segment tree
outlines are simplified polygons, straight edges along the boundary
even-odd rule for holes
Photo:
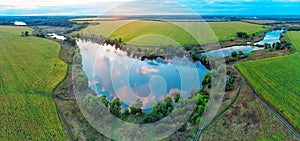
[[[143,104],[141,100],[140,99],[136,99],[138,100],[131,106],[130,107],[130,113],[133,114],[142,113],[142,108]]]
[[[72,46],[76,46],[77,44],[76,39],[70,36],[67,36],[65,40],[65,42],[66,42],[72,45]]]
[[[234,50],[231,54],[232,57],[237,57],[237,52],[235,51]]]
[[[196,122],[196,124],[200,124],[201,118],[202,117],[197,117]]]
[[[25,36],[29,36],[29,32],[27,31],[25,31]]]
[[[109,101],[108,101],[106,96],[104,95],[100,97],[101,100],[106,107],[108,107],[109,103]]]
[[[180,94],[176,94],[174,98],[175,103],[178,103],[181,98],[182,98]]]
[[[211,73],[207,73],[204,78],[202,82],[203,87],[204,86],[208,85],[209,89],[211,87],[211,83],[212,79]]]
[[[226,91],[230,91],[234,88],[234,84],[235,80],[234,77],[230,75],[231,76],[228,76],[226,83],[226,87],[225,91],[228,92]]]
[[[84,99],[84,105],[88,113],[89,111],[90,113],[93,112],[94,106],[96,106],[96,97],[95,97],[91,94],[87,94]]]
[[[250,36],[246,33],[244,32],[237,32],[236,35],[237,33],[237,37],[246,39]]]
[[[239,51],[238,54],[240,56],[245,54],[241,51]]]
[[[93,115],[101,115],[102,111],[103,112],[102,108],[101,104],[102,105],[100,100],[101,100],[100,98],[91,94],[87,94],[84,98],[84,106],[87,111],[88,112]]]
[[[266,43],[264,45],[265,50],[266,49],[270,48],[270,44]]]
[[[76,90],[81,91],[83,91],[87,89],[88,87],[88,79],[86,75],[83,71],[79,71],[75,76],[75,86]]]
[[[114,115],[118,117],[120,117],[121,113],[121,103],[119,98],[117,98],[113,100],[110,104],[110,112]]]
[[[165,98],[164,102],[165,102],[167,107],[172,107],[173,109],[173,99],[170,97],[166,97],[168,98]]]
[[[38,37],[45,38],[46,37],[46,33],[42,30],[36,29],[36,32],[35,30],[34,35]]]
[[[275,43],[275,49],[277,50],[281,50],[282,47],[280,42],[276,42],[278,43]]]
[[[231,75],[231,71],[229,69],[226,73],[227,75]]]

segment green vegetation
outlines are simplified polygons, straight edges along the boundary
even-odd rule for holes
[[[225,91],[227,92],[233,90],[234,88],[235,77],[232,75],[230,71],[227,71],[227,78]]]
[[[101,21],[101,23],[96,25],[89,26],[86,28],[79,31],[80,34],[86,34],[91,35],[89,34],[101,35],[105,37],[109,37],[114,31],[129,23],[134,22],[134,20],[119,20],[115,21]],[[97,21],[96,23],[98,23]]]
[[[257,93],[259,93],[265,100],[271,104],[287,118],[296,128],[300,129],[300,105],[300,81],[300,70],[299,72],[300,64],[300,56],[299,52],[300,48],[300,32],[288,32],[288,36],[290,39],[292,44],[298,51],[293,55],[277,57],[259,60],[255,61],[251,61],[237,64],[236,66],[245,77]]]
[[[236,35],[237,33],[237,37],[246,39],[247,38],[250,36],[246,33],[244,32],[237,32]]]
[[[281,141],[285,140],[287,141],[298,140],[298,138],[271,112],[250,93],[250,91],[246,85],[242,84],[240,93],[226,93],[224,97],[225,99],[219,112],[215,119],[212,122],[203,132],[201,136],[201,140],[247,140],[254,141],[259,139],[262,140],[268,140],[276,138],[276,141]]]
[[[166,22],[148,21],[137,21],[128,24],[120,28],[114,32],[110,36],[109,38],[121,38],[126,42],[131,44],[147,46],[154,46],[167,45],[171,44],[172,40],[176,41],[177,42],[182,45],[196,44],[200,44],[193,37],[193,36],[183,29],[179,27],[174,24]],[[167,37],[169,38],[164,38]]]
[[[128,108],[123,111],[121,110],[122,108],[121,99],[117,98],[109,102],[106,96],[97,96],[93,94],[89,94],[89,89],[86,84],[87,84],[87,76],[82,72],[81,57],[78,51],[75,55],[75,60],[74,65],[78,70],[73,73],[74,77],[75,87],[77,91],[83,93],[82,98],[82,103],[84,108],[83,113],[84,113],[93,120],[100,120],[98,119],[92,119],[99,116],[108,114],[106,108],[112,114],[121,119],[128,122],[135,123],[145,124],[149,123],[153,123],[162,119],[170,114],[172,112],[177,114],[176,119],[185,123],[184,125],[180,125],[181,127],[178,131],[182,132],[188,130],[193,127],[197,127],[201,120],[202,115],[206,107],[209,98],[209,94],[203,89],[200,91],[195,90],[191,92],[191,96],[187,98],[183,99],[180,94],[176,94],[173,99],[172,97],[167,97],[154,103],[154,105],[150,113],[146,113],[142,111],[143,102],[139,99]],[[111,124],[111,126],[106,126],[111,129],[117,132],[116,126],[111,123],[111,118],[105,116],[101,118],[101,121],[105,121],[106,124]],[[170,126],[178,126],[179,122],[177,123],[167,124],[165,128],[160,128],[156,130],[154,134],[158,133],[163,132]],[[191,116],[188,121],[182,121],[187,113],[187,107],[194,111],[188,111]],[[131,132],[136,130],[129,128],[124,133]],[[134,132],[131,136],[139,136],[138,133]],[[208,85],[209,82],[204,82],[204,85]],[[195,104],[191,106],[186,105],[193,103]]]
[[[118,20],[114,21],[103,21],[98,25],[94,25],[80,31],[81,34],[90,34],[101,35],[105,37],[109,37],[111,39],[117,39],[122,38],[123,41],[130,44],[137,45],[148,46],[175,45],[182,44],[180,45],[202,44],[213,43],[213,42],[229,40],[237,38],[237,32],[243,32],[249,35],[253,35],[255,33],[262,33],[268,30],[270,27],[265,27],[261,25],[252,24],[243,22],[182,22],[171,22],[149,21]],[[165,36],[169,38],[165,38]],[[207,28],[210,27],[211,29]]]
[[[107,107],[112,114],[126,121],[136,123],[153,123],[158,121],[169,115],[174,109],[176,104],[181,106],[177,107],[176,112],[187,112],[181,109],[184,104],[189,103],[195,100],[194,111],[188,122],[193,125],[197,125],[201,122],[201,117],[207,105],[209,94],[202,90],[199,92],[194,94],[189,98],[185,99],[181,98],[180,94],[177,94],[176,97],[177,98],[167,97],[162,101],[157,101],[154,105],[150,113],[148,114],[142,111],[142,105],[143,107],[142,101],[138,99],[136,102],[123,112],[121,112],[122,107],[121,102],[119,98],[114,99],[112,102],[109,102],[105,96],[98,97],[91,94],[87,94],[84,98],[84,106],[87,112],[93,113],[98,112],[102,112],[100,115],[104,112],[100,110],[99,111],[95,110],[95,107],[101,107],[101,105]],[[100,104],[103,103],[104,105]]]
[[[274,134],[276,135],[272,135],[272,136],[259,139],[256,141],[276,141],[285,140],[285,138],[283,134]]]
[[[226,58],[226,63],[229,63],[238,61],[246,58],[250,56],[247,54],[245,54],[241,51],[238,52],[234,51],[230,54],[232,55]]]
[[[249,35],[253,35],[253,33],[258,33],[258,34],[266,31],[270,29],[270,27],[263,26],[261,25],[245,23],[246,22],[208,22],[209,25],[215,33],[219,40],[222,41],[233,39],[235,39],[237,36],[237,32],[244,32],[248,34]]]
[[[28,31],[30,36],[32,30],[32,29],[24,27],[6,27],[0,27],[0,91],[0,136],[1,140],[65,140],[64,132],[61,125],[52,96],[52,91],[63,78],[66,74],[67,66],[64,62],[59,59],[60,45],[52,41],[31,36],[25,37],[20,35],[22,34],[20,33]]]

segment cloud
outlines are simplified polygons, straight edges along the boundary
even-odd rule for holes
[[[165,97],[173,97],[177,94],[180,94],[181,92],[181,90],[179,89],[171,89],[169,93],[165,95],[167,96]]]
[[[128,105],[130,105],[134,104],[137,100],[138,99],[140,99],[142,101],[143,105],[143,109],[153,108],[152,107],[152,106],[156,101],[157,99],[155,95],[151,95],[146,97],[137,97],[137,96],[130,88],[126,87],[121,87],[116,93],[116,95],[110,95],[115,97],[113,98],[119,98],[120,100]]]
[[[123,102],[129,105],[134,104],[132,103],[136,102],[137,98],[131,89],[125,86],[117,90],[115,97],[116,98],[118,98]]]
[[[285,3],[292,2],[300,2],[300,0],[273,0],[273,2],[287,2]]]
[[[20,16],[57,16],[72,15],[77,15],[77,13],[75,12],[55,12],[51,13],[47,13],[33,14],[20,14]]]
[[[142,99],[141,100],[143,104],[142,110],[143,109],[147,109],[152,108],[157,99],[156,100],[156,96],[153,95]]]
[[[127,2],[132,0],[86,0],[82,1],[66,0],[15,0],[13,1],[0,1],[0,5],[2,5],[1,11],[2,10],[16,9],[29,10],[38,9],[44,7],[62,7],[73,6],[77,5],[82,6],[98,4],[110,2],[111,3],[116,2],[114,3],[123,2]]]
[[[131,0],[83,0],[79,1],[67,0],[15,0],[11,1],[5,0],[0,0],[0,15],[121,15],[142,15],[161,14],[165,15],[174,14],[219,15],[228,15],[232,14],[237,15],[273,15],[271,14],[300,15],[299,6],[295,3],[300,2],[300,0],[225,0],[152,0],[139,0],[135,1]]]
[[[145,74],[154,73],[158,73],[159,71],[159,70],[152,68],[148,68],[147,66],[143,66],[141,69],[137,68],[136,71],[138,74]]]
[[[137,0],[139,1],[135,1],[124,3],[123,4],[111,9],[110,8],[107,12],[107,14],[112,15],[132,15],[136,14],[143,15],[161,14],[166,15],[175,14],[179,15],[188,14],[194,14],[196,13],[192,12],[190,8],[186,7],[181,3],[180,3],[175,0],[161,0],[163,1],[157,0],[147,0],[149,1],[143,0]],[[184,3],[192,3],[194,2],[188,1],[184,1]]]

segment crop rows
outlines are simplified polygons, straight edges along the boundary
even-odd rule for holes
[[[66,64],[59,59],[59,44],[49,40],[32,37],[21,37],[21,32],[33,30],[25,27],[0,27],[0,98],[0,140],[65,140],[64,134],[52,97],[52,91],[57,84],[61,81],[66,73]]]
[[[257,93],[261,95],[264,99],[272,105],[290,121],[296,128],[300,129],[300,70],[299,72],[300,64],[300,56],[299,52],[300,48],[300,32],[289,32],[288,35],[294,47],[299,51],[294,54],[289,56],[284,56],[254,61],[251,61],[238,64],[237,67],[245,77]]]
[[[90,34],[99,35],[113,39],[118,39],[120,38],[127,43],[135,45],[148,46],[162,46],[175,45],[182,44],[180,45],[202,44],[211,43],[219,41],[231,40],[236,38],[236,32],[245,32],[249,35],[255,33],[267,31],[269,27],[265,27],[261,25],[253,24],[242,22],[170,22],[148,21],[121,20],[120,20],[115,21],[101,21],[101,24],[89,26],[89,27],[80,31],[81,34]]]

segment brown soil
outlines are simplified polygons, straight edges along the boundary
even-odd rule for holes
[[[244,86],[243,87],[236,103],[232,105],[232,107],[227,111],[211,126],[205,131],[203,133],[201,137],[202,140],[228,140],[226,139],[235,140],[255,140],[266,137],[269,137],[276,134],[282,134],[285,138],[285,140],[297,140],[295,136],[270,112],[259,102],[255,98],[255,97],[250,94],[248,87]]]
[[[73,140],[87,140],[91,139],[102,140],[106,140],[106,138],[97,131],[88,123],[83,115],[80,110],[75,98],[73,89],[72,78],[72,68],[71,68],[73,57],[73,51],[77,48],[64,45],[62,45],[61,50],[60,56],[62,60],[69,64],[69,69],[66,77],[64,81],[62,81],[60,85],[55,89],[53,94],[54,98],[57,108],[67,139],[68,140],[72,141]],[[93,93],[93,91],[90,92]]]

